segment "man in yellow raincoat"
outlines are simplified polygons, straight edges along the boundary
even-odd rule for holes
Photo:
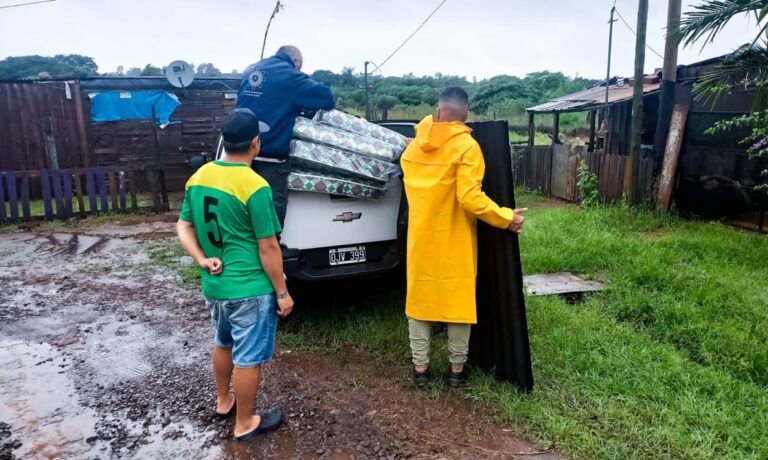
[[[413,379],[416,386],[423,387],[429,383],[429,348],[432,322],[447,323],[451,372],[447,383],[456,387],[464,382],[464,364],[467,358],[471,325],[476,323],[476,305],[477,243],[476,222],[478,218],[495,227],[521,232],[526,209],[512,209],[500,207],[483,192],[481,186],[485,170],[481,148],[470,135],[471,129],[464,124],[468,116],[468,94],[460,87],[449,87],[441,94],[435,115],[426,117],[416,126],[416,135],[403,154],[401,161],[409,207],[407,254],[407,289],[406,312],[409,322],[409,334],[414,368]]]

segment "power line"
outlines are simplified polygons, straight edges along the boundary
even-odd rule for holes
[[[426,18],[416,29],[413,33],[404,40],[384,61],[372,71],[372,73],[378,70],[382,67],[415,35],[431,18],[446,2],[448,0],[443,0]]]
[[[32,5],[44,3],[47,3],[57,1],[55,0],[38,0],[40,1],[35,1],[26,3],[14,4],[10,5],[0,6],[0,9],[3,9],[17,7]]]
[[[621,15],[617,8],[616,10],[615,8],[616,13],[621,21],[622,21],[627,28],[631,31],[633,35],[637,35],[635,31],[627,22]],[[664,59],[664,57],[650,46],[646,43],[646,47],[652,52],[659,57],[659,58]]]

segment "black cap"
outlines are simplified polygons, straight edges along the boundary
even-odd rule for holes
[[[260,135],[259,121],[256,115],[250,109],[244,108],[239,108],[231,111],[225,116],[222,122],[222,135],[224,148],[229,152],[235,153],[247,151],[254,138]]]

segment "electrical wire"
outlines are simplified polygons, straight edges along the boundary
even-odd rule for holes
[[[633,35],[637,35],[635,31],[627,22],[621,15],[618,10],[614,7],[616,13],[619,18],[630,31]],[[664,59],[664,57],[649,45],[646,42],[645,46],[652,52],[659,57],[659,58]]]
[[[14,4],[10,5],[0,6],[0,9],[3,9],[17,7],[32,5],[44,3],[47,3],[57,1],[55,0],[38,0],[40,1],[36,1],[25,3]]]
[[[384,61],[371,72],[372,73],[378,70],[382,67],[414,36],[432,17],[446,2],[448,0],[443,0],[426,18],[416,29],[413,33],[404,40]]]

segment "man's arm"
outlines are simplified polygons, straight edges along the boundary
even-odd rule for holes
[[[463,155],[457,167],[457,198],[463,209],[492,226],[503,229],[508,229],[515,232],[520,233],[524,219],[522,215],[528,208],[514,210],[499,206],[482,191],[482,181],[485,171],[485,164],[479,146],[474,145]]]
[[[258,240],[260,259],[264,270],[276,291],[278,307],[278,313],[281,317],[285,317],[291,313],[294,304],[293,300],[288,292],[283,271],[283,262],[281,249],[275,235],[271,237]]]
[[[181,244],[184,249],[195,261],[202,269],[208,272],[212,275],[217,275],[221,273],[223,269],[223,264],[219,258],[207,258],[199,245],[195,232],[193,223],[180,219],[176,226],[179,239]]]
[[[283,267],[282,251],[276,236],[282,231],[273,203],[273,196],[269,187],[263,187],[252,194],[247,203],[250,212],[251,222],[255,237],[258,239],[259,255],[263,268],[276,292],[278,308],[278,313],[282,318],[290,314],[294,305],[293,300],[287,290]]]
[[[329,110],[335,107],[333,95],[330,88],[325,85],[315,81],[305,74],[298,72],[292,85],[295,97],[295,104],[302,110],[314,111],[315,110]]]

